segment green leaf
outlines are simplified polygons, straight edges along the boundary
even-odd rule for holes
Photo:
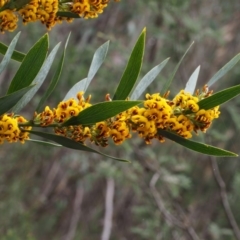
[[[168,62],[169,58],[163,61],[163,62],[156,66],[147,73],[139,82],[137,86],[134,90],[130,98],[132,100],[137,100],[146,89],[155,79]]]
[[[78,14],[71,12],[57,12],[57,16],[61,17],[74,18],[81,18]]]
[[[48,49],[48,35],[46,34],[33,46],[27,54],[17,72],[12,81],[8,90],[8,94],[14,92],[30,85],[38,73],[42,66],[46,57]]]
[[[207,110],[215,107],[216,106],[220,105],[226,102],[240,94],[240,85],[235,85],[237,86],[234,86],[218,92],[209,97],[206,98],[198,102],[199,108]]]
[[[193,41],[182,57],[179,62],[176,66],[171,75],[170,78],[165,84],[161,92],[162,92],[162,94],[166,93],[169,89],[174,78],[177,71],[178,71],[179,67],[181,64],[186,55],[194,43]]]
[[[84,125],[90,125],[110,118],[128,109],[141,103],[143,102],[141,101],[124,101],[118,100],[120,101],[115,101],[105,102],[99,103],[85,109],[78,114],[80,115],[71,118],[64,123],[63,122],[62,126],[77,125],[81,124]]]
[[[143,58],[145,45],[146,29],[147,28],[144,28],[136,43],[134,47],[127,65],[119,84],[113,98],[113,100],[124,100],[128,97],[134,86],[137,80],[139,73],[141,69]]]
[[[65,147],[77,150],[89,152],[96,153],[108,158],[111,158],[118,161],[126,162],[130,162],[130,161],[113,157],[100,152],[84,145],[74,141],[68,138],[61,136],[47,133],[35,131],[26,131],[29,132],[31,134],[33,134],[50,140],[55,142]]]
[[[12,109],[13,106],[21,99],[23,95],[29,91],[34,85],[30,85],[32,86],[29,86],[13,93],[0,98],[0,115],[1,115],[7,112]]]
[[[16,45],[20,35],[20,31],[13,39],[9,46],[7,51],[0,65],[0,75],[2,72],[8,64],[10,60]]]
[[[73,98],[77,100],[77,96],[76,98],[78,92],[83,91],[83,89],[86,84],[88,80],[89,79],[85,78],[81,80],[75,84],[74,85],[68,92],[64,98],[63,101],[67,101],[68,99]]]
[[[48,97],[49,97],[55,88],[59,80],[61,74],[64,61],[65,55],[66,50],[70,36],[70,34],[69,34],[65,44],[64,50],[59,62],[57,68],[53,77],[48,88],[43,95],[43,96],[40,101],[36,109],[36,110],[38,113],[43,106]]]
[[[11,57],[13,60],[20,62],[22,62],[25,56],[25,54],[18,51],[14,51]],[[0,42],[0,53],[3,55],[5,55],[8,49],[8,46]]]
[[[61,147],[63,146],[55,143],[43,141],[34,139],[27,139],[27,141],[43,145],[47,146],[56,147]]]
[[[237,64],[240,59],[240,53],[238,54],[233,58],[225,65],[211,78],[207,84],[208,87],[212,86],[215,82],[216,82],[222,77]]]
[[[87,79],[89,80],[86,83],[85,87],[84,87],[83,91],[86,91],[90,83],[94,77],[97,72],[104,61],[106,57],[108,51],[109,45],[109,41],[107,41],[96,50],[93,57],[88,74]]]
[[[198,66],[192,74],[189,79],[187,83],[185,88],[185,92],[187,92],[193,94],[195,90],[199,74],[200,68],[200,66]]]
[[[109,41],[108,41],[102,45],[95,51],[90,68],[88,74],[87,78],[84,79],[76,83],[68,92],[64,98],[63,101],[65,101],[71,98],[75,98],[76,100],[76,96],[79,91],[86,91],[89,85],[97,72],[104,61],[105,60],[109,45]]]
[[[15,112],[19,112],[22,108],[26,106],[26,105],[32,98],[36,93],[41,86],[44,81],[45,80],[48,73],[58,50],[60,45],[60,43],[58,43],[54,48],[47,58],[42,67],[38,73],[36,77],[32,83],[36,85],[30,90],[30,91],[26,93],[20,101],[14,106],[13,111]]]
[[[208,155],[211,155],[219,157],[237,157],[238,155],[232,152],[218,148],[208,145],[197,142],[183,138],[173,133],[163,130],[159,129],[158,132],[160,135],[169,139],[189,149],[194,151]]]

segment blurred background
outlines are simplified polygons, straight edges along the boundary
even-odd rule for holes
[[[164,240],[169,239],[184,240],[192,239],[227,240],[240,239],[239,227],[240,223],[240,158],[220,158],[216,159],[190,151],[168,140],[163,144],[154,141],[149,147],[141,139],[134,138],[120,146],[111,145],[107,148],[101,149],[104,153],[131,160],[131,164],[122,163],[96,155],[62,148],[48,147],[32,143],[20,144],[5,144],[0,147],[0,240],[7,240],[109,240]],[[195,42],[182,64],[171,87],[172,96],[185,87],[187,80],[197,66],[201,65],[198,87],[202,87],[217,71],[240,51],[240,0],[225,1],[221,0],[151,0],[147,1],[127,0],[119,3],[111,3],[99,18],[92,20],[76,20],[71,24],[66,23],[56,26],[49,33],[51,50],[60,40],[63,46],[70,31],[72,33],[67,50],[65,62],[61,78],[57,88],[48,100],[47,104],[52,107],[62,100],[68,90],[78,81],[86,77],[95,50],[106,41],[110,39],[110,47],[106,60],[91,84],[86,94],[92,94],[92,103],[104,100],[106,92],[112,94],[116,88],[135,42],[143,28],[147,26],[147,36],[145,53],[141,77],[157,64],[170,57],[168,64],[147,91],[153,93],[159,91],[190,44]],[[199,134],[195,139],[239,154],[240,124],[240,98],[236,98],[221,107],[221,115],[205,135]],[[30,48],[47,30],[40,23],[24,26],[19,22],[21,34],[17,49],[26,53]],[[240,69],[239,64],[212,87],[216,91],[239,84]],[[54,65],[43,86],[31,102],[22,112],[23,116],[31,117],[54,72]],[[0,76],[1,90],[6,90],[20,63],[12,61],[7,70]],[[8,45],[17,32],[0,34],[0,40]]]

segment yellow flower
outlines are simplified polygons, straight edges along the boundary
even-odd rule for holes
[[[0,13],[0,28],[1,32],[8,31],[12,32],[13,31],[16,29],[17,25],[18,18],[17,17],[13,12],[14,11],[9,10],[5,10],[1,12]]]

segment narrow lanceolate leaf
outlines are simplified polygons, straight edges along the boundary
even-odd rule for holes
[[[192,74],[189,79],[187,83],[185,88],[185,92],[187,92],[193,94],[195,90],[199,74],[200,68],[200,66],[198,66]]]
[[[238,155],[232,152],[218,148],[208,145],[197,142],[183,138],[173,133],[163,130],[158,130],[158,133],[162,136],[167,138],[189,149],[194,151],[208,155],[211,155],[219,157],[237,157]]]
[[[86,91],[90,83],[94,77],[97,72],[104,61],[106,57],[108,51],[109,45],[109,41],[108,41],[102,45],[98,48],[94,54],[91,65],[90,66],[89,73],[88,71],[87,81],[83,90],[84,91]]]
[[[14,51],[11,57],[13,60],[20,62],[22,62],[25,56],[25,54],[18,51]],[[3,55],[5,55],[8,49],[8,46],[0,42],[0,53]]]
[[[71,118],[64,123],[63,122],[63,126],[76,125],[80,124],[85,125],[90,125],[110,118],[128,109],[141,103],[143,102],[141,101],[122,101],[118,101],[104,102],[96,104],[92,106],[85,109],[78,114],[80,115]]]
[[[237,64],[240,59],[240,53],[238,54],[233,58],[225,65],[211,78],[207,84],[209,87],[213,85],[216,82],[222,77]]]
[[[37,112],[39,112],[41,108],[42,108],[44,104],[55,88],[59,80],[61,74],[64,61],[65,57],[65,54],[68,43],[70,36],[70,34],[69,34],[65,44],[64,50],[61,57],[57,67],[54,75],[52,79],[48,88],[43,95],[43,96],[40,101],[36,109]]]
[[[125,70],[118,86],[113,98],[113,100],[125,100],[130,94],[137,80],[139,73],[141,69],[143,58],[145,45],[146,29],[145,27],[135,45]]]
[[[73,98],[77,100],[77,93],[81,91],[83,91],[84,87],[85,87],[86,83],[88,80],[89,79],[85,78],[81,80],[75,84],[74,85],[68,92],[64,98],[63,101],[67,101],[68,99]]]
[[[49,71],[60,45],[60,43],[58,43],[54,48],[47,58],[42,67],[38,73],[36,77],[32,83],[36,85],[30,90],[30,91],[26,93],[20,101],[14,106],[13,111],[15,112],[19,112],[22,108],[26,106],[29,101],[31,100],[38,90],[46,78],[47,75]]]
[[[65,101],[71,98],[75,98],[76,100],[77,93],[81,91],[86,92],[87,89],[89,85],[93,79],[95,75],[104,61],[105,60],[109,45],[109,41],[108,41],[102,45],[98,48],[94,54],[90,67],[87,78],[85,78],[76,83],[67,93],[63,100],[64,101]]]
[[[230,100],[240,94],[240,85],[237,85],[232,87],[221,91],[216,93],[211,96],[204,99],[198,102],[199,108],[207,110],[219,105],[220,105]]]
[[[31,134],[33,134],[47,139],[55,142],[65,147],[77,150],[88,152],[96,153],[108,158],[111,158],[118,161],[126,162],[130,162],[130,161],[113,157],[100,152],[84,145],[74,141],[65,137],[51,134],[42,132],[34,131],[26,131],[29,132]]]
[[[6,53],[0,65],[0,75],[1,73],[5,68],[8,64],[10,60],[14,50],[17,42],[19,38],[20,34],[20,31],[14,38],[10,44]]]
[[[181,64],[183,60],[194,43],[195,42],[193,42],[186,51],[182,57],[179,62],[174,69],[169,79],[165,84],[161,92],[163,93],[161,94],[163,94],[168,91],[175,76],[177,71],[178,71],[179,67]]]
[[[26,141],[31,142],[47,146],[54,147],[61,147],[63,146],[55,143],[43,141],[34,139],[29,139]]]
[[[147,73],[139,82],[137,86],[134,90],[130,98],[132,100],[137,100],[150,84],[155,80],[158,75],[168,62],[169,58],[163,61],[163,62],[156,66]]]
[[[37,75],[43,64],[47,54],[49,42],[48,41],[48,35],[46,34],[33,46],[27,54],[17,72],[12,81],[8,90],[8,94],[14,92],[30,85],[33,81]]]
[[[33,86],[34,85],[30,86],[29,86],[13,93],[5,96],[1,98],[0,99],[0,115],[1,115],[11,110],[16,103],[21,99],[23,95],[29,91]]]
[[[57,12],[57,16],[61,17],[74,18],[81,18],[78,14],[70,12]]]

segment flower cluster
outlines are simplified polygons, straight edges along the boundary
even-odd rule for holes
[[[4,140],[8,141],[10,143],[19,141],[24,144],[25,140],[29,139],[29,133],[27,132],[22,131],[24,130],[31,130],[32,127],[31,126],[19,127],[19,124],[26,122],[27,122],[27,120],[21,116],[13,116],[13,114],[5,114],[0,117],[0,144],[4,143]]]
[[[80,112],[87,108],[92,106],[90,103],[91,95],[84,99],[84,92],[79,92],[76,97],[59,103],[57,107],[52,109],[47,105],[42,113],[35,113],[33,120],[29,121],[20,116],[15,116],[12,114],[5,114],[0,117],[0,142],[3,143],[5,139],[9,142],[14,142],[19,141],[24,142],[25,139],[28,139],[28,133],[23,130],[30,130],[31,126],[50,127],[54,129],[55,134],[66,137],[83,144],[87,140],[103,147],[107,146],[110,138],[117,145],[121,144],[127,139],[132,138],[132,133],[136,132],[140,138],[143,138],[148,145],[152,139],[156,139],[164,143],[164,138],[159,134],[159,130],[166,130],[174,133],[184,138],[191,138],[193,132],[197,133],[199,131],[206,132],[214,119],[219,117],[219,106],[207,110],[199,108],[198,102],[212,94],[205,85],[200,94],[197,90],[195,96],[182,90],[171,100],[168,99],[169,92],[162,96],[158,93],[152,94],[146,94],[146,99],[141,106],[134,106],[126,111],[122,112],[111,118],[94,124],[86,125],[69,125],[65,123],[73,117],[78,116]],[[106,94],[106,100],[111,101],[109,94]]]
[[[24,24],[31,22],[40,21],[50,30],[56,23],[62,23],[63,20],[70,22],[74,19],[70,17],[79,17],[87,19],[88,18],[95,18],[104,11],[103,10],[108,4],[110,0],[70,0],[66,1],[56,0],[31,0],[26,4],[24,0],[22,6],[19,7],[20,0],[15,4],[13,0],[0,0],[0,28],[1,32],[8,31],[14,31],[17,26],[18,17],[21,16]]]
[[[131,108],[126,111],[121,113],[114,117],[93,125],[85,126],[80,125],[72,126],[63,126],[60,124],[65,122],[72,117],[78,115],[81,111],[90,106],[90,96],[85,100],[83,96],[83,92],[79,92],[77,96],[78,100],[70,99],[67,101],[59,103],[56,109],[52,110],[47,106],[43,112],[35,115],[34,124],[45,126],[55,126],[55,133],[71,139],[78,142],[83,143],[88,139],[97,145],[106,146],[108,145],[108,140],[110,137],[117,146],[122,143],[127,139],[132,137],[131,132],[137,132],[139,137],[144,139],[148,145],[152,139],[157,139],[161,142],[164,142],[164,138],[158,133],[159,129],[170,131],[185,138],[192,138],[192,132],[205,131],[210,127],[213,119],[218,118],[219,114],[220,114],[218,106],[208,110],[200,109],[198,103],[201,100],[211,95],[213,93],[208,91],[206,87],[204,87],[202,92],[197,91],[194,96],[182,90],[171,100],[167,100],[169,93],[162,96],[158,93],[150,95],[151,94],[146,94],[146,99],[143,103],[142,107],[136,106]],[[105,98],[109,101],[109,97]]]
[[[44,111],[43,112],[39,114],[35,113],[34,123],[43,127],[56,124],[62,123],[74,116],[76,116],[84,109],[92,105],[89,102],[91,98],[91,96],[90,96],[86,99],[84,99],[83,92],[79,92],[77,95],[78,102],[73,98],[63,102],[60,102],[57,107],[52,110],[47,106],[46,106]]]

